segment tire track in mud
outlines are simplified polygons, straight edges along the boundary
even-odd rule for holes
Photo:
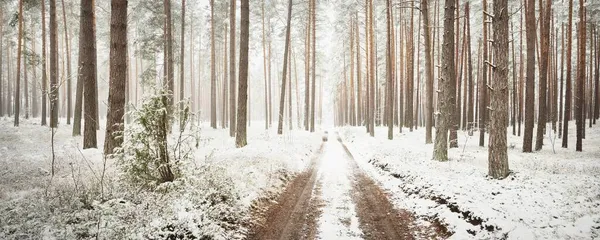
[[[388,239],[437,239],[449,237],[445,232],[444,228],[440,228],[439,224],[432,223],[428,226],[424,226],[416,223],[416,218],[408,211],[395,208],[393,204],[389,199],[385,191],[359,167],[353,156],[338,135],[337,140],[343,146],[347,160],[352,168],[354,177],[353,186],[353,198],[355,202],[360,226],[364,234],[362,238],[375,240]]]
[[[324,146],[324,143],[314,155],[311,161],[309,168],[295,177],[288,185],[284,191],[277,199],[275,204],[269,207],[265,216],[265,222],[259,226],[255,226],[250,232],[247,239],[254,240],[270,239],[269,240],[315,239],[318,229],[317,220],[320,214],[320,209],[321,205],[319,197],[321,194],[321,186],[317,183],[318,173],[318,168]]]

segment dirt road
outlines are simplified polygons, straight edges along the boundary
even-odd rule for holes
[[[249,239],[359,239],[439,239],[447,235],[439,224],[417,224],[414,216],[409,212],[395,208],[389,199],[385,191],[381,189],[377,183],[364,173],[339,137],[332,133],[329,139],[333,141],[324,142],[321,148],[313,159],[309,168],[294,179],[279,198],[269,209],[265,217],[265,224],[252,229]]]

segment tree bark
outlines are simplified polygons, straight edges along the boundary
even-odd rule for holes
[[[50,102],[50,127],[55,129],[58,125],[58,71],[58,64],[57,57],[58,59],[57,33],[57,29],[56,0],[50,0],[50,40],[50,92],[49,96]],[[83,14],[81,17],[82,21],[84,20]]]
[[[19,126],[20,110],[20,91],[21,69],[22,50],[23,28],[23,0],[19,0],[18,24],[17,55],[17,65],[15,93],[15,102],[14,107],[15,111],[14,120],[14,126],[17,127]]]
[[[489,47],[488,39],[487,16],[486,14],[487,10],[487,0],[483,0],[483,38],[483,44],[482,42],[483,50],[483,54],[481,66],[482,76],[478,85],[479,95],[479,131],[480,135],[479,140],[479,146],[482,147],[485,145],[485,136],[487,120],[487,114],[488,112],[487,107],[488,105],[487,100],[488,68],[485,61],[488,61],[488,45]]]
[[[282,82],[280,96],[278,128],[278,133],[280,136],[283,132],[283,118],[284,112],[285,96],[287,84],[287,79],[289,56],[290,33],[291,29],[292,2],[292,0],[289,0],[288,5],[288,14],[287,21],[286,34],[284,52],[284,57],[282,75]]]
[[[467,120],[465,123],[467,130],[470,131],[473,126],[475,121],[474,116],[474,83],[472,74],[473,70],[472,58],[471,49],[471,45],[470,22],[470,9],[468,1],[465,5],[466,25],[467,23],[466,31],[467,31],[466,35],[467,46],[468,70],[467,75],[468,81],[468,101]]]
[[[167,90],[167,111],[169,116],[173,116],[172,115],[174,108],[174,100],[175,89],[174,80],[175,82],[174,75],[173,46],[172,26],[171,7],[171,0],[164,0],[165,27],[164,28],[164,41],[165,64],[164,68],[165,74],[164,85]],[[169,129],[171,128],[171,121],[168,121]]]
[[[248,68],[249,36],[249,0],[241,0],[241,13],[240,36],[240,52],[239,73],[238,110],[237,114],[236,143],[236,147],[240,148],[247,145],[246,134],[246,125],[247,123],[246,118],[247,110],[246,112],[247,94]]]
[[[582,140],[584,136],[585,120],[583,108],[584,108],[584,101],[585,95],[584,91],[585,79],[585,62],[586,32],[586,24],[584,4],[584,0],[579,0],[579,20],[580,18],[579,26],[579,30],[578,37],[579,35],[578,46],[578,60],[577,85],[577,96],[575,99],[575,111],[577,131],[576,134],[576,151],[582,152]]]
[[[439,94],[438,99],[438,106],[440,114],[437,113],[435,142],[434,146],[433,159],[439,161],[448,161],[448,136],[449,124],[451,124],[453,115],[450,111],[450,104],[452,104],[454,92],[450,91],[452,90],[453,79],[455,79],[454,52],[454,26],[455,0],[445,0],[444,13],[444,28],[442,56],[441,77],[440,75],[438,90]]]
[[[387,0],[387,56],[386,54],[387,60],[387,71],[386,76],[387,80],[386,85],[386,111],[385,118],[388,129],[388,139],[391,140],[393,139],[393,105],[394,86],[393,82],[393,78],[392,65],[394,64],[392,61],[392,23],[392,5],[391,0]]]
[[[573,0],[569,0],[569,12],[567,28],[567,37],[566,60],[566,75],[565,98],[563,124],[562,145],[563,149],[568,147],[568,124],[571,119],[572,89],[572,71],[571,73],[572,65],[571,61],[572,55],[572,30]]]
[[[526,86],[525,109],[525,126],[523,144],[523,152],[532,152],[532,143],[534,123],[535,85],[535,49],[536,35],[535,4],[535,0],[526,0],[526,24],[527,46],[527,63]]]
[[[82,69],[78,66],[77,72],[76,95],[75,102],[74,117],[72,135],[77,136],[81,135],[81,128],[82,112],[84,96],[83,97],[84,90],[85,80],[82,76]],[[81,59],[84,59],[83,52],[84,54],[83,46],[85,45],[80,43],[79,45],[78,58],[81,65]]]
[[[127,35],[127,10],[128,0],[111,0],[111,4],[110,57],[110,81],[108,103],[106,131],[104,149],[104,154],[107,155],[114,153],[114,149],[122,145],[123,139],[125,104],[126,92],[125,92],[128,68],[127,59],[127,46],[128,42]]]
[[[210,94],[211,98],[210,109],[210,124],[213,129],[217,129],[217,111],[216,106],[217,102],[216,95],[217,88],[216,77],[216,65],[215,61],[216,59],[215,25],[215,0],[210,0],[211,12],[211,34],[211,62],[210,66],[211,70],[211,85]]]
[[[85,98],[84,109],[85,122],[84,131],[83,148],[97,148],[97,139],[96,134],[98,123],[97,112],[98,114],[97,87],[97,82],[96,69],[97,65],[96,50],[95,8],[95,1],[81,0],[80,29],[80,39],[79,44],[81,44],[81,55],[79,67],[81,70],[81,78],[84,79],[84,93],[89,95]],[[56,61],[51,59],[51,64]]]
[[[507,132],[506,128],[508,125],[508,67],[509,37],[508,24],[509,20],[508,9],[508,0],[494,0],[494,13],[493,26],[495,66],[492,66],[493,72],[493,79],[491,93],[491,122],[488,159],[489,163],[489,176],[495,179],[503,179],[507,177],[509,173],[509,168],[507,150]]]
[[[4,116],[5,113],[4,108],[5,107],[4,103],[4,99],[5,95],[3,90],[4,90],[3,86],[4,82],[3,78],[4,68],[3,69],[4,64],[3,57],[4,52],[4,48],[3,39],[4,41],[3,26],[5,24],[0,24],[0,117]],[[0,11],[0,22],[4,22],[4,18],[3,11]],[[2,7],[4,8],[3,4]],[[41,8],[44,9],[44,7]],[[10,94],[5,94],[8,95]]]
[[[230,85],[229,101],[230,103],[229,114],[230,136],[233,137],[235,136],[236,128],[236,92],[236,84],[235,80],[236,70],[235,64],[236,64],[235,56],[236,32],[236,0],[231,0],[230,7],[230,48],[230,66],[229,71],[230,81],[229,85]]]
[[[184,122],[185,115],[184,110],[185,106],[184,102],[185,98],[185,26],[186,0],[181,0],[182,5],[181,14],[182,12],[181,28],[181,41],[180,52],[181,56],[180,69],[179,73],[180,75],[179,93],[179,97],[180,105],[179,103],[180,117],[180,128],[183,128],[185,123]]]
[[[551,0],[546,0],[546,7],[540,10],[541,30],[540,28],[541,36],[541,42],[540,65],[539,80],[538,117],[537,132],[535,150],[538,151],[542,149],[545,129],[547,120],[547,106],[546,102],[547,94],[547,84],[549,64],[549,50],[550,35],[549,33],[550,29],[551,7]],[[540,0],[540,7],[542,7],[543,0]]]
[[[65,7],[64,0],[61,0],[62,9],[63,15],[64,33],[65,49],[67,53],[66,59],[67,71],[66,75],[67,93],[66,92],[67,98],[66,108],[67,110],[67,124],[69,125],[71,124],[72,108],[72,82],[71,61],[70,41],[68,27],[66,17],[66,12]]]
[[[431,34],[430,30],[429,21],[428,0],[421,0],[421,10],[423,17],[424,40],[425,48],[425,61],[426,93],[426,115],[425,119],[426,125],[426,139],[425,141],[427,145],[433,143],[432,138],[433,116],[433,72],[432,53]]]

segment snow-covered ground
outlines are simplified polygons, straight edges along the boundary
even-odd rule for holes
[[[521,153],[522,137],[509,135],[508,142],[509,164],[512,174],[505,180],[493,180],[487,177],[487,147],[478,147],[478,133],[470,137],[465,132],[459,132],[459,148],[449,150],[450,162],[432,161],[433,144],[426,145],[422,128],[413,132],[404,129],[404,133],[399,133],[396,127],[394,141],[387,140],[387,128],[376,128],[376,138],[367,136],[364,127],[345,127],[340,129],[340,134],[361,167],[391,193],[391,197],[398,208],[407,209],[424,219],[439,218],[454,234],[451,239],[495,239],[499,238],[518,239],[589,239],[600,238],[600,127],[586,129],[588,138],[584,140],[583,152],[574,152],[574,123],[570,129],[570,149],[560,148],[560,139],[555,140],[555,154],[551,143],[547,137],[543,151],[531,153]]]
[[[361,239],[363,234],[359,226],[355,203],[352,198],[351,193],[353,189],[351,180],[352,176],[352,170],[349,164],[350,159],[345,158],[345,151],[340,143],[330,134],[330,141],[325,143],[324,151],[318,173],[319,177],[319,184],[323,186],[322,197],[323,203],[322,212],[319,219],[319,228],[318,239]]]
[[[55,137],[56,163],[56,176],[51,180],[51,129],[39,125],[39,119],[21,120],[21,127],[13,127],[12,119],[2,118],[0,122],[0,232],[0,239],[57,239],[94,238],[99,234],[101,239],[160,238],[193,234],[218,239],[242,238],[246,231],[244,227],[250,215],[253,203],[260,198],[277,194],[294,174],[304,169],[321,143],[320,134],[312,134],[301,131],[293,131],[279,137],[273,129],[265,131],[262,124],[255,122],[248,130],[248,147],[235,149],[234,139],[228,136],[228,130],[202,127],[200,145],[185,171],[185,177],[168,186],[169,192],[133,190],[120,181],[120,172],[114,161],[107,160],[105,175],[102,179],[103,157],[100,149],[81,150],[82,137],[71,137],[71,127],[63,124],[59,127]],[[104,127],[98,133],[99,149],[103,147]],[[99,193],[104,195],[104,201],[99,201]],[[99,185],[101,178],[105,184]]]

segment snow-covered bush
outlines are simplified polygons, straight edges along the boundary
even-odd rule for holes
[[[145,98],[141,108],[130,112],[134,119],[134,123],[125,130],[124,135],[124,141],[122,147],[116,149],[116,153],[113,157],[118,158],[118,163],[123,173],[124,179],[135,186],[139,186],[147,188],[153,188],[162,183],[171,182],[181,176],[181,166],[193,158],[191,145],[197,144],[197,134],[191,133],[185,131],[187,125],[190,124],[189,109],[187,106],[178,113],[180,125],[177,137],[174,141],[169,141],[169,134],[172,129],[172,118],[168,112],[168,101],[166,93],[162,92],[161,94]],[[197,130],[191,128],[189,132],[193,132]]]

